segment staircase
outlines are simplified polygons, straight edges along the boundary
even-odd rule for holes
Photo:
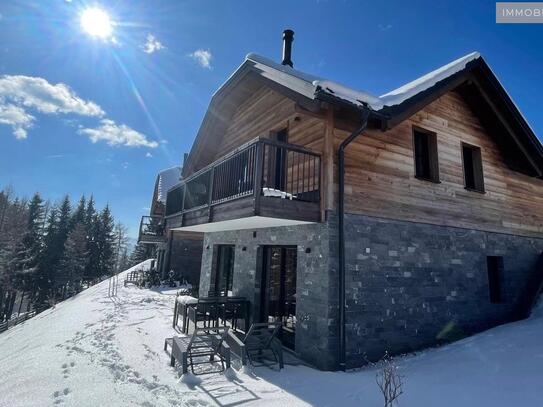
[[[519,320],[527,318],[530,314],[538,299],[540,294],[543,292],[543,251],[538,259],[534,270],[530,276],[522,295],[520,298],[513,315],[513,320]]]

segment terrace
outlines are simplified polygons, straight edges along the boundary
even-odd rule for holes
[[[321,158],[319,154],[302,147],[262,138],[256,138],[187,178],[180,184],[168,191],[166,206],[166,221],[169,229],[200,232],[293,225],[321,221]]]

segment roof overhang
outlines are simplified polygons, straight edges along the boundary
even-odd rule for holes
[[[170,229],[175,231],[194,232],[208,233],[213,232],[233,230],[254,229],[289,226],[310,224],[313,222],[302,221],[280,218],[275,218],[259,216],[251,216],[242,218],[235,219],[216,222],[205,223],[201,224]]]

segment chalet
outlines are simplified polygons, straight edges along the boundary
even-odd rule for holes
[[[473,52],[382,96],[376,96],[294,69],[290,54],[293,32],[284,32],[283,63],[277,63],[252,53],[214,94],[182,171],[182,181],[168,190],[165,208],[165,233],[203,233],[199,295],[241,295],[250,300],[252,321],[282,320],[282,343],[306,361],[322,369],[353,368],[381,358],[386,350],[393,355],[448,341],[527,315],[543,282],[543,148],[531,128],[481,55]]]
[[[179,281],[185,281],[198,288],[199,283],[203,241],[201,233],[194,233],[171,230],[166,233],[165,225],[166,201],[168,191],[181,183],[181,167],[173,167],[162,171],[157,176],[153,192],[149,216],[143,216],[140,223],[139,242],[153,246],[153,251],[157,259],[157,268],[163,279],[168,278],[170,271],[174,271],[174,278]]]

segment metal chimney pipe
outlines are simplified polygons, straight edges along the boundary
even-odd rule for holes
[[[282,65],[288,65],[293,68],[293,63],[291,58],[292,50],[292,43],[294,39],[294,31],[289,29],[287,29],[283,31],[283,46]]]

